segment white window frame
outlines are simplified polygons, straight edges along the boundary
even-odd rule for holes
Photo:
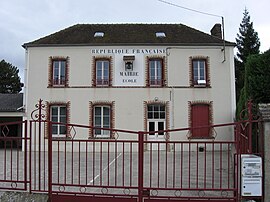
[[[94,105],[93,116],[93,123],[94,127],[101,128],[111,128],[111,106],[107,105],[96,105],[95,107]],[[95,137],[102,138],[110,138],[111,134],[111,131],[107,130],[94,129],[93,132]],[[107,118],[109,119],[109,121],[108,125],[105,125],[104,120],[107,117],[104,117],[104,108],[108,108],[109,114]],[[96,108],[100,108],[100,115],[99,113],[100,119],[100,125],[97,125],[96,122]],[[95,133],[100,130],[101,133],[99,134]]]
[[[150,59],[149,61],[149,65],[148,69],[149,73],[149,85],[152,86],[162,86],[163,80],[163,64],[162,59]],[[151,70],[152,64],[151,66],[152,62],[154,65],[154,75],[151,74]],[[159,79],[158,70],[160,66],[160,77]]]
[[[191,61],[193,62],[192,63],[193,79],[194,85],[206,85],[207,76],[206,73],[206,61],[203,59],[195,59]],[[203,68],[203,75],[201,75],[201,71],[200,73],[201,68]],[[197,73],[197,78],[195,78],[195,72],[198,72]],[[203,67],[201,67],[201,62],[203,62]],[[195,71],[195,68],[197,68],[196,71]]]
[[[95,69],[96,67],[96,76],[95,74],[96,80],[96,86],[109,86],[110,82],[109,80],[110,78],[110,61],[108,60],[96,60]],[[98,78],[98,63],[101,63],[101,78]],[[108,71],[107,69],[108,78],[105,78],[105,63],[108,63]]]
[[[67,72],[66,65],[66,60],[53,60],[53,85],[56,86],[64,86],[66,83],[66,70]],[[58,76],[55,75],[55,68],[58,68]],[[64,75],[62,75],[62,69],[64,69]]]
[[[50,108],[50,119],[52,122],[63,123],[67,123],[67,106],[63,105],[51,105]],[[67,126],[62,124],[56,124],[52,124],[52,136],[55,137],[66,137],[67,133]],[[56,120],[53,120],[53,114],[52,112],[53,108],[57,108],[57,113]],[[61,115],[61,108],[65,108],[65,116]],[[66,128],[65,133],[61,133],[60,129],[61,127],[65,127]],[[53,127],[56,125],[57,128],[57,132],[55,133],[53,133]],[[65,122],[61,121],[61,118],[65,118],[66,121]]]
[[[166,113],[166,106],[163,104],[149,104],[147,107],[147,118],[150,119],[156,119],[160,120],[164,119],[165,121]],[[153,108],[153,110],[149,110],[149,107]],[[164,108],[164,110],[161,110],[161,108]],[[158,108],[157,110],[154,108]],[[148,115],[152,114],[151,115],[151,116]],[[155,116],[158,115],[157,117]]]

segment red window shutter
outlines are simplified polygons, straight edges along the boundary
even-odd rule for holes
[[[209,105],[203,104],[195,104],[197,105],[192,105],[191,115],[192,117],[192,126],[191,124],[192,130],[192,137],[205,138],[209,137],[209,134],[210,130],[208,127],[206,128],[202,128],[194,129],[192,128],[204,126],[208,126],[209,125]]]

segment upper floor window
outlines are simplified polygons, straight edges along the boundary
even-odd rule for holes
[[[93,78],[93,85],[96,86],[111,86],[111,68],[110,59],[104,58],[105,59],[100,58],[102,59],[95,59]]]
[[[51,60],[49,70],[49,87],[64,87],[68,86],[68,58],[55,58],[51,57],[50,60]]]
[[[208,58],[194,58],[192,59],[191,60],[191,69],[192,75],[191,82],[191,86],[202,87],[210,86],[209,74],[208,63]]]
[[[163,59],[158,58],[156,59],[150,59],[148,63],[148,86],[163,86],[164,84],[164,74]]]
[[[66,61],[64,60],[53,60],[53,85],[65,85],[66,81]]]

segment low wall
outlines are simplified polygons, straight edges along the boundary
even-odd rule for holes
[[[0,201],[3,202],[48,202],[48,195],[46,194],[30,194],[26,192],[0,192]]]

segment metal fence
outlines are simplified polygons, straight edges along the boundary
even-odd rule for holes
[[[65,124],[71,135],[67,138],[54,138],[50,132],[53,124],[64,124],[47,121],[41,114],[41,101],[38,107],[38,113],[35,119],[28,121],[0,124],[1,135],[0,140],[1,145],[0,158],[0,189],[48,193],[52,201],[56,200],[63,201],[79,197],[83,200],[108,201],[147,201],[188,200],[237,201],[241,201],[240,190],[240,173],[239,169],[240,163],[239,154],[252,152],[250,141],[252,129],[250,127],[260,122],[256,120],[249,120],[233,123],[208,126],[218,135],[220,130],[228,131],[228,137],[236,137],[231,140],[223,141],[214,139],[206,140],[193,140],[184,141],[177,139],[179,133],[187,133],[193,128],[184,128],[171,130],[157,131],[172,137],[169,141],[154,141],[146,138],[149,132],[141,131],[133,131],[110,129],[101,129],[110,131],[115,134],[115,139],[89,139],[87,134],[92,127],[83,125]],[[22,137],[14,137],[10,134],[9,126],[19,124],[23,131]]]

